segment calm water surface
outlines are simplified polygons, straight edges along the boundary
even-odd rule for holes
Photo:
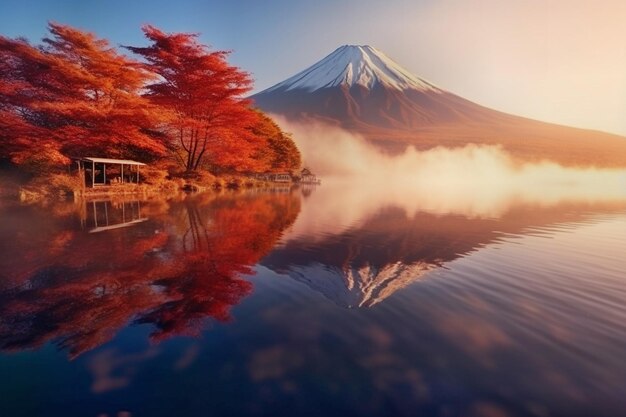
[[[565,195],[560,198],[481,198],[480,202],[420,195],[376,199],[357,195],[353,189],[325,184],[317,188],[227,194],[205,194],[159,199],[98,201],[35,206],[4,204],[0,210],[0,416],[309,416],[626,416],[626,197]]]

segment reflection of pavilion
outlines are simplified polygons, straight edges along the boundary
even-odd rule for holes
[[[305,197],[309,197],[316,189],[318,185],[319,184],[307,183],[300,183],[299,187],[304,198]]]
[[[93,201],[86,203],[86,217],[83,223],[83,228],[88,229],[89,233],[93,233],[131,226],[147,220],[147,218],[141,216],[141,205],[140,201],[129,201],[113,202],[109,200],[103,200],[99,201]]]

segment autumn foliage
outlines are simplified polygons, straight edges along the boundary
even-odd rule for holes
[[[240,167],[248,161],[256,146],[260,146],[260,141],[245,128],[255,123],[256,114],[249,109],[248,101],[240,97],[249,90],[252,82],[247,74],[227,64],[225,57],[227,52],[219,51],[209,52],[206,47],[197,42],[196,35],[190,34],[167,34],[151,26],[146,26],[143,31],[152,44],[148,47],[126,47],[131,51],[145,58],[151,71],[159,76],[157,81],[147,86],[147,97],[154,103],[171,111],[174,117],[169,126],[171,136],[176,139],[176,154],[187,171],[196,171],[207,158],[214,164],[236,167]]]
[[[259,166],[263,166],[267,170],[281,172],[292,172],[297,170],[301,165],[301,155],[290,134],[283,132],[280,128],[271,118],[257,110],[258,120],[251,128],[251,132],[257,137],[261,138],[266,142],[263,146],[259,147],[253,158],[258,161]]]
[[[0,38],[0,139],[2,156],[8,156],[16,163],[47,161],[51,163],[67,162],[70,155],[106,154],[115,157],[145,157],[163,156],[166,152],[165,138],[158,130],[161,119],[161,111],[141,94],[142,88],[153,76],[135,62],[117,53],[105,40],[69,27],[51,23],[49,27],[50,35],[41,46],[33,46],[24,40]]]
[[[65,25],[49,23],[50,34],[41,45],[33,45],[23,39],[0,38],[0,159],[9,159],[15,164],[25,166],[55,166],[66,163],[74,156],[95,156],[136,159],[144,161],[167,158],[175,159],[186,172],[206,169],[216,172],[257,172],[274,170],[276,166],[298,168],[299,158],[290,157],[291,165],[282,163],[284,152],[276,146],[276,131],[265,137],[266,130],[258,127],[268,123],[267,117],[252,109],[244,96],[251,89],[252,81],[249,74],[227,63],[228,52],[212,51],[198,42],[197,35],[181,33],[167,34],[152,26],[144,26],[144,33],[150,44],[145,47],[126,46],[126,50],[135,53],[136,59],[120,53],[105,40],[94,35]],[[290,138],[286,135],[282,138],[296,149]]]

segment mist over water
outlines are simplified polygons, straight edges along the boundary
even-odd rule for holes
[[[448,148],[440,147],[425,151],[418,151],[411,147],[399,155],[385,154],[361,137],[339,128],[318,123],[295,123],[275,116],[284,130],[292,132],[303,155],[304,164],[322,177],[323,185],[310,197],[324,201],[325,212],[317,214],[328,218],[347,217],[361,218],[378,210],[383,206],[395,206],[405,209],[409,215],[422,211],[439,214],[456,214],[471,217],[499,218],[514,205],[533,205],[547,207],[566,202],[593,204],[619,201],[626,202],[626,170],[565,167],[549,161],[537,163],[519,163],[501,147],[470,144],[461,148]]]

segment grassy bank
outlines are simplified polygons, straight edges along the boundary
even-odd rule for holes
[[[140,184],[113,184],[104,186],[86,187],[82,178],[78,174],[58,173],[28,177],[17,172],[3,172],[0,176],[0,198],[20,201],[26,203],[33,203],[48,200],[60,200],[129,195],[138,195],[174,194],[180,192],[192,192],[230,190],[273,187],[275,184],[241,175],[221,175],[217,176],[204,172],[189,175],[177,174],[171,174],[164,170],[149,169],[142,173]]]

